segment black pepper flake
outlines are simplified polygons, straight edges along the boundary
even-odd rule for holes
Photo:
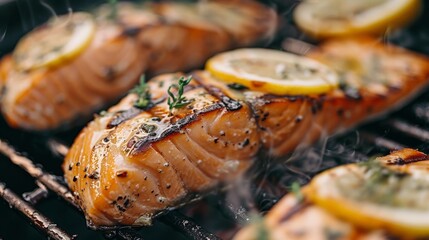
[[[130,204],[130,200],[128,199],[127,198],[124,202],[124,204],[123,204],[125,208],[128,208]]]
[[[250,141],[249,139],[245,139],[244,142],[241,143],[241,147],[247,147],[245,146],[249,145]]]
[[[217,144],[219,140],[219,138],[214,138],[214,143],[216,143]]]
[[[313,114],[315,114],[321,110],[322,108],[322,103],[319,101],[313,101],[313,103],[311,105],[311,110]]]
[[[265,121],[269,115],[269,112],[265,113],[264,113],[261,119],[261,121]]]
[[[152,190],[151,193],[154,193],[154,190]]]
[[[117,171],[116,174],[117,177],[121,177],[122,178],[127,177],[127,171],[121,170],[119,171]]]
[[[224,131],[220,131],[220,136],[225,136],[226,135]]]
[[[103,140],[104,143],[108,143],[110,141],[108,137],[105,137]]]
[[[80,162],[78,162],[74,165],[79,166],[80,166]]]
[[[122,212],[125,212],[127,210],[125,208],[119,205],[116,205],[117,209]]]
[[[147,176],[145,176],[144,178],[145,182],[147,180]]]
[[[297,117],[296,115],[295,122],[297,123],[301,122],[303,120],[303,116],[302,115],[298,115]]]
[[[168,189],[172,188],[171,187],[171,184],[167,184],[166,187]]]
[[[120,200],[125,199],[121,196],[118,196],[117,199],[117,201],[122,201]]]
[[[94,171],[94,172],[88,175],[88,178],[96,180],[97,179],[99,179],[99,173],[96,171]]]
[[[154,117],[150,120],[154,121],[159,122],[161,121],[161,118],[159,117]]]
[[[73,167],[72,164],[69,164],[68,170],[71,171]]]
[[[88,168],[88,166],[86,166],[83,171],[86,172],[87,172]]]
[[[73,178],[73,182],[76,182],[78,178],[76,177],[78,176],[74,176]]]

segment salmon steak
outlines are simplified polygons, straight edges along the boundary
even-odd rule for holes
[[[50,130],[72,125],[76,120],[88,118],[95,111],[123,97],[138,81],[142,73],[152,76],[158,73],[190,70],[202,66],[206,59],[216,53],[234,48],[266,43],[272,40],[277,28],[277,16],[274,10],[252,0],[241,0],[227,1],[202,1],[194,4],[176,3],[150,3],[146,4],[118,3],[112,11],[112,6],[103,6],[95,10],[92,14],[81,12],[59,17],[32,31],[21,40],[12,54],[4,57],[0,64],[1,110],[8,124],[13,127],[39,131]]]
[[[323,94],[295,95],[278,95],[254,90],[221,81],[208,71],[195,71],[190,74],[186,85],[181,73],[159,75],[147,82],[143,90],[135,90],[105,113],[97,117],[84,128],[75,141],[65,159],[63,166],[65,177],[88,221],[95,226],[148,225],[155,216],[166,210],[178,207],[194,199],[222,184],[230,182],[245,173],[257,160],[256,156],[260,150],[271,156],[283,156],[291,153],[299,146],[309,145],[324,137],[346,130],[371,118],[379,116],[405,103],[428,85],[429,69],[429,59],[398,47],[382,44],[373,38],[330,40],[308,54],[308,58],[316,59],[336,70],[340,80],[339,86]],[[302,66],[298,66],[299,71],[307,71]],[[372,74],[375,67],[380,75]],[[323,74],[315,70],[309,74]]]
[[[276,204],[263,219],[256,221],[238,232],[234,238],[236,240],[247,240],[264,238],[272,240],[289,239],[295,240],[326,239],[332,239],[351,240],[359,240],[372,239],[376,240],[399,239],[424,239],[429,235],[427,228],[427,209],[429,209],[425,200],[428,195],[427,189],[421,187],[429,185],[428,171],[429,157],[425,154],[414,149],[406,148],[392,152],[388,155],[356,164],[348,164],[330,169],[317,175],[307,186],[289,193]],[[329,196],[329,203],[321,201],[325,196]],[[350,186],[359,183],[360,187],[352,187]],[[337,194],[342,194],[344,198],[338,198]],[[383,198],[388,196],[388,200]],[[353,200],[358,202],[353,204]]]

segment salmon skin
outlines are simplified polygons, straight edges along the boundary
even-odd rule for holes
[[[183,108],[170,111],[167,101],[167,88],[182,74],[165,74],[149,81],[150,90],[154,105],[145,111],[132,106],[138,95],[130,94],[117,105],[109,109],[107,114],[96,118],[78,136],[65,159],[63,167],[66,179],[90,222],[95,226],[138,225],[150,224],[153,217],[165,210],[177,207],[197,197],[218,185],[234,179],[246,172],[255,160],[258,151],[264,151],[273,156],[281,156],[290,153],[299,146],[310,144],[323,137],[351,127],[403,104],[426,86],[429,75],[429,59],[396,47],[383,45],[375,40],[363,38],[335,40],[325,43],[309,55],[334,67],[345,62],[360,66],[359,71],[342,69],[346,75],[340,88],[322,95],[304,96],[280,96],[247,90],[236,90],[217,80],[206,71],[191,72],[192,81],[185,89],[185,98],[194,100]],[[368,80],[363,77],[368,70],[366,64],[371,57],[376,57],[380,63],[378,71],[387,75],[382,81],[377,79]]]
[[[164,3],[153,3],[142,5],[127,3],[118,4],[117,18],[114,22],[108,18],[110,7],[104,6],[93,12],[96,23],[96,29],[89,46],[85,47],[77,56],[63,61],[55,66],[47,66],[23,71],[17,68],[13,58],[6,56],[2,61],[0,67],[0,86],[3,90],[0,104],[2,112],[9,125],[13,127],[39,131],[55,129],[59,127],[72,125],[73,121],[87,117],[96,110],[124,96],[129,89],[137,83],[141,74],[154,75],[159,73],[189,70],[201,66],[207,58],[216,53],[234,48],[264,43],[271,40],[277,28],[277,17],[275,11],[252,0],[243,0],[219,1],[202,1],[194,4]]]

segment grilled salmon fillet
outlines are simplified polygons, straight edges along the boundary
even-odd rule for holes
[[[90,220],[96,225],[115,225],[119,224],[136,225],[149,224],[152,217],[167,206],[175,206],[190,198],[214,187],[222,181],[235,178],[250,166],[253,158],[259,148],[258,132],[250,108],[244,105],[234,111],[230,111],[227,106],[200,85],[193,82],[188,88],[185,97],[193,99],[192,103],[171,115],[166,99],[167,87],[178,78],[178,74],[166,74],[153,79],[149,83],[154,102],[160,102],[148,111],[141,111],[133,107],[137,95],[129,95],[116,106],[111,108],[105,116],[99,117],[88,125],[80,134],[68,155],[64,165],[66,176],[73,188],[80,204]]]
[[[108,18],[110,9],[103,7],[95,12],[96,30],[90,44],[74,57],[53,66],[44,66],[23,70],[19,68],[13,58],[5,57],[0,65],[1,72],[0,77],[3,87],[1,110],[10,126],[32,130],[45,130],[54,129],[86,116],[105,105],[120,98],[135,84],[142,73],[150,75],[181,70],[187,70],[201,66],[207,58],[218,52],[268,41],[274,36],[277,24],[277,17],[275,11],[251,0],[237,0],[235,1],[206,1],[193,4],[163,3],[155,3],[143,5],[133,5],[129,3],[118,4],[117,16],[115,21]],[[224,22],[230,23],[227,27]]]
[[[395,236],[389,230],[386,225],[374,229],[367,225],[372,221],[369,217],[361,217],[365,223],[363,226],[358,226],[345,219],[340,217],[315,203],[310,196],[311,188],[315,186],[311,183],[300,190],[300,193],[291,193],[282,198],[268,213],[263,219],[259,219],[248,226],[239,231],[234,238],[234,240],[270,239],[270,240],[291,239],[291,240],[298,239],[302,240],[325,239],[357,240],[370,239],[417,239],[410,234]],[[408,174],[422,177],[427,179],[429,159],[427,155],[414,149],[405,148],[391,153],[385,156],[376,158],[378,162],[389,169],[398,173],[402,178]],[[406,193],[407,189],[407,185],[403,183],[395,182],[391,180],[393,184],[397,184],[395,192],[391,193],[390,198],[397,197],[404,193],[412,196],[411,198],[422,200],[417,204],[426,204],[425,199],[419,198],[418,194]],[[357,164],[350,164],[345,166],[341,166],[328,171],[326,174],[335,175],[335,169],[341,169],[353,168]],[[410,218],[404,210],[399,214],[403,218]],[[401,206],[396,208],[400,211],[405,206]],[[391,216],[387,215],[387,217],[395,218],[391,212]],[[364,208],[362,203],[357,208]],[[359,190],[351,188],[350,191],[357,191]],[[351,172],[348,174],[356,174],[356,172]],[[335,186],[327,186],[327,188],[332,188]],[[370,181],[369,176],[365,180]],[[361,211],[356,208],[357,212]],[[421,188],[417,190],[423,191]]]
[[[315,205],[308,201],[302,202],[298,201],[295,195],[289,193],[279,201],[268,213],[263,219],[255,219],[252,224],[242,229],[234,236],[233,240],[254,240],[258,239],[277,240],[327,240],[331,239],[344,240],[386,240],[389,238],[379,231],[364,231],[341,219],[334,216],[325,210]],[[305,188],[301,191],[305,192]]]
[[[392,46],[388,47],[369,39],[346,39],[327,42],[309,56],[321,60],[338,58],[335,63],[350,60],[361,66],[363,72],[369,71],[364,66],[370,56],[377,56],[381,64],[380,71],[388,76],[381,81],[374,76],[373,81],[367,81],[359,71],[342,69],[347,73],[341,88],[321,95],[303,96],[278,96],[261,92],[233,89],[206,71],[196,71],[192,73],[192,82],[185,90],[185,95],[194,102],[182,109],[169,111],[167,99],[168,87],[178,75],[163,75],[149,82],[154,106],[144,111],[134,108],[132,103],[138,96],[131,94],[111,109],[106,116],[98,117],[85,128],[76,140],[66,158],[63,166],[67,181],[77,197],[88,219],[96,226],[108,226],[125,224],[140,225],[148,224],[153,216],[165,209],[178,206],[219,184],[243,174],[252,164],[258,150],[262,150],[273,156],[280,156],[290,153],[299,146],[308,145],[323,137],[356,125],[369,118],[390,110],[406,101],[427,85],[429,74],[429,60],[423,57]],[[154,131],[144,130],[148,124]],[[354,54],[348,54],[353,48]]]

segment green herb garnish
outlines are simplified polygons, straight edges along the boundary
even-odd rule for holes
[[[145,77],[143,74],[140,78],[140,83],[129,92],[137,94],[138,98],[134,103],[134,107],[141,109],[146,109],[152,106],[150,90],[148,85],[146,84]]]
[[[295,196],[298,202],[300,202],[304,201],[304,195],[302,193],[300,184],[297,182],[293,182],[291,186],[291,191]]]
[[[109,4],[111,8],[110,16],[109,17],[114,20],[118,19],[117,18],[118,7],[117,0],[108,0]]]
[[[167,103],[168,103],[170,112],[173,108],[179,109],[187,105],[191,102],[190,100],[183,96],[184,91],[184,87],[189,84],[192,79],[192,75],[187,78],[181,76],[177,84],[174,84],[170,85],[167,91],[169,96]],[[171,91],[172,87],[173,88],[177,89],[177,96],[174,95]]]

